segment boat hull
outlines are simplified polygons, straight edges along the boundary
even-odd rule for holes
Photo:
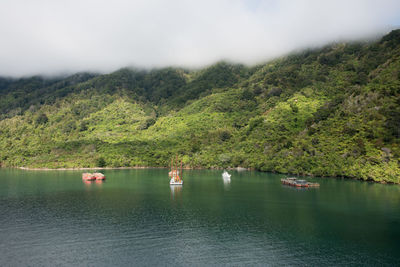
[[[173,179],[170,180],[170,185],[182,185],[183,184],[183,180],[176,181]]]
[[[96,180],[96,178],[93,174],[89,173],[83,173],[82,176],[82,180],[91,181]]]
[[[101,180],[105,180],[105,175],[101,173],[83,173],[82,175],[82,179],[88,181]]]
[[[170,185],[183,185],[183,181],[179,182],[170,182]]]
[[[301,188],[315,187],[319,187],[319,184],[317,183],[311,183],[304,180],[297,180],[297,178],[289,177],[291,178],[285,178],[281,179],[282,184],[296,187]]]

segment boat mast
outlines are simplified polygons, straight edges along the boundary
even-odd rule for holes
[[[178,176],[178,154],[176,154],[176,173]]]
[[[182,159],[181,161],[181,165],[180,176],[181,174],[180,178],[181,180],[183,176],[182,173]]]

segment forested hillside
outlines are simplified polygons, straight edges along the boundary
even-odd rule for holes
[[[47,167],[51,168],[72,167],[168,166],[171,156],[179,154],[186,167],[244,167],[264,171],[325,176],[336,176],[400,183],[400,30],[395,30],[376,42],[336,43],[322,48],[300,52],[254,67],[249,67],[222,62],[201,70],[167,68],[148,71],[125,68],[107,75],[80,73],[67,77],[51,78],[35,77],[19,79],[0,78],[0,165],[8,166]]]

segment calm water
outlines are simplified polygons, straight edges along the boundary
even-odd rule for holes
[[[361,265],[400,265],[400,186],[374,184],[365,182],[329,179],[310,179],[321,184],[319,189],[298,190],[280,184],[280,175],[253,172],[232,172],[231,183],[224,183],[220,171],[185,171],[184,186],[170,187],[166,170],[158,169],[136,170],[106,170],[107,181],[102,183],[83,184],[80,171],[27,171],[0,169],[0,266],[42,266],[69,265],[92,266],[131,265],[141,266],[168,265],[177,266],[208,265],[312,265],[316,266]]]

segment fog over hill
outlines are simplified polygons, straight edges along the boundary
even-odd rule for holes
[[[112,1],[68,0],[55,1],[41,0],[35,1],[13,0],[3,0],[0,4],[0,76],[12,76],[17,77],[41,74],[51,75],[84,71],[108,73],[125,66],[132,66],[143,68],[174,66],[189,67],[203,67],[221,60],[254,65],[299,49],[318,47],[329,43],[375,37],[387,33],[393,26],[400,25],[400,2],[392,0],[371,1],[359,0],[348,1],[342,0],[330,0],[326,1],[310,0],[291,1],[287,0],[224,0],[218,1],[206,0],[202,1],[170,0],[129,1],[121,0]]]

